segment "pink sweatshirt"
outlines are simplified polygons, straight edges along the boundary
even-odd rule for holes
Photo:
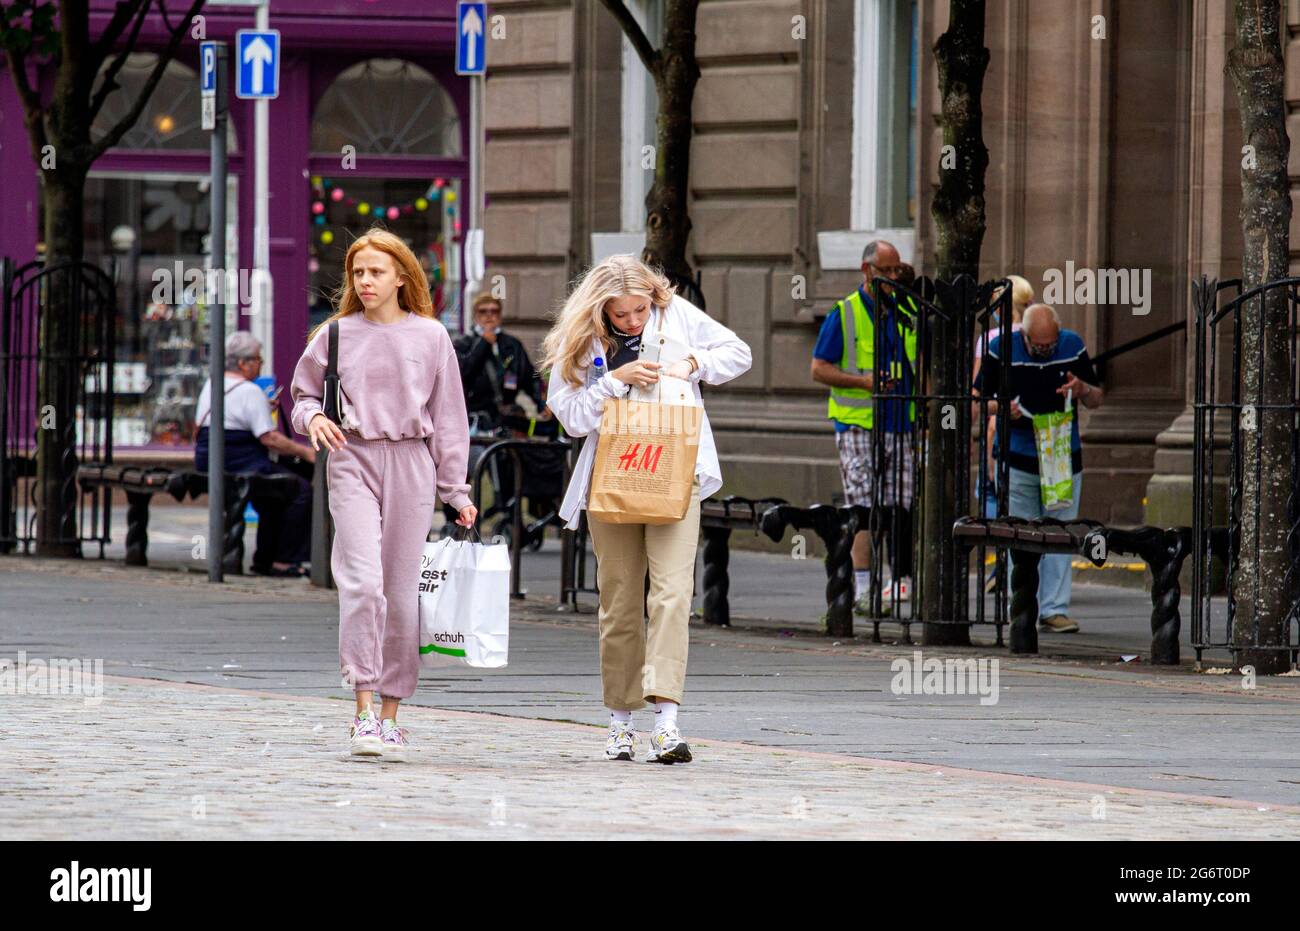
[[[358,312],[339,319],[338,369],[345,407],[358,424],[349,430],[364,439],[423,437],[433,456],[438,498],[459,510],[472,503],[466,479],[469,447],[468,419],[456,354],[449,334],[440,322],[410,312],[396,324],[378,324]],[[307,434],[307,425],[321,410],[328,351],[328,328],[322,328],[308,345],[296,367],[290,391],[293,402],[291,424],[300,434]]]

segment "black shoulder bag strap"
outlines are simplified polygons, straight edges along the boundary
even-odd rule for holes
[[[328,325],[328,361],[324,383],[323,412],[335,425],[342,425],[342,415],[338,369],[338,355],[339,325],[337,320]]]

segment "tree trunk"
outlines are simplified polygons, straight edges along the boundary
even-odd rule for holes
[[[936,276],[940,283],[940,304],[951,317],[948,321],[934,313],[929,330],[929,394],[956,399],[963,381],[962,367],[966,364],[957,351],[959,330],[973,296],[985,226],[984,181],[989,156],[982,139],[982,87],[990,56],[984,45],[985,0],[951,0],[948,29],[934,45],[941,98],[944,148],[941,153],[940,184],[931,209],[936,233]],[[920,616],[923,620],[952,622],[966,615],[965,566],[952,538],[952,527],[958,515],[958,457],[969,455],[968,430],[969,405],[956,403],[958,429],[945,429],[945,401],[928,404],[926,462],[922,495],[922,567]],[[955,623],[925,623],[923,630],[924,645],[969,645],[969,625]],[[953,167],[943,168],[947,152],[956,160]]]
[[[45,173],[45,269],[54,271],[47,275],[44,308],[40,323],[36,483],[38,490],[36,554],[42,556],[69,557],[81,555],[76,518],[77,492],[76,483],[75,404],[77,380],[74,356],[78,351],[80,327],[78,293],[84,249],[84,170],[65,164]]]
[[[665,15],[661,65],[655,77],[658,105],[656,127],[655,180],[646,198],[647,213],[645,246],[642,258],[647,262],[660,266],[683,295],[702,305],[686,255],[686,247],[692,225],[688,213],[689,175],[693,96],[700,73],[695,54],[698,0],[669,0]]]
[[[936,234],[936,276],[949,281],[963,274],[978,277],[981,247],[986,224],[984,195],[988,153],[982,139],[982,86],[991,54],[984,46],[985,0],[951,0],[949,27],[936,43],[934,49],[938,68],[944,148],[940,163],[950,146],[955,167],[940,170],[940,184],[931,208]]]
[[[36,552],[40,555],[80,556],[77,521],[75,401],[81,373],[79,357],[91,347],[83,346],[85,299],[82,269],[84,254],[84,185],[89,168],[99,154],[118,143],[137,120],[186,36],[204,0],[190,0],[189,10],[174,24],[167,22],[170,39],[127,112],[92,143],[90,129],[106,98],[121,88],[115,79],[135,45],[153,4],[144,0],[120,0],[92,43],[88,0],[60,0],[37,5],[28,22],[5,23],[3,48],[10,75],[20,98],[34,162],[39,166],[44,183],[45,236],[44,273],[41,278],[37,424],[32,425],[37,438],[36,510],[37,514]],[[29,54],[49,59],[53,73],[53,89],[48,102],[42,99],[40,80],[33,84],[28,77]]]
[[[1259,673],[1283,672],[1290,666],[1286,651],[1251,649],[1253,645],[1281,647],[1285,644],[1285,621],[1295,597],[1288,579],[1289,496],[1293,494],[1290,457],[1291,411],[1266,409],[1263,405],[1292,403],[1289,369],[1287,288],[1277,288],[1241,308],[1241,404],[1254,406],[1254,430],[1250,429],[1250,412],[1242,412],[1240,548],[1234,579],[1235,609],[1231,633],[1238,667],[1252,664]],[[1242,159],[1243,278],[1246,289],[1288,275],[1291,206],[1287,169],[1289,146],[1283,88],[1284,75],[1279,4],[1236,0],[1234,15],[1237,39],[1226,66],[1237,94],[1244,142],[1254,150]]]

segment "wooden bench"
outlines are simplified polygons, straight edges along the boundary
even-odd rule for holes
[[[1042,555],[1055,554],[1082,555],[1100,568],[1112,553],[1138,556],[1146,562],[1152,574],[1151,663],[1176,666],[1179,662],[1180,603],[1181,593],[1179,577],[1184,562],[1192,549],[1192,532],[1190,527],[1163,529],[1147,526],[1130,529],[1111,528],[1092,520],[1061,521],[1050,518],[1029,519],[1009,517],[987,519],[967,517],[954,522],[953,539],[967,548],[982,546],[1007,549],[1012,555],[1010,578],[1010,646],[1012,653],[1037,653],[1039,563]]]
[[[126,565],[147,566],[149,507],[154,495],[164,492],[179,501],[204,495],[208,490],[208,475],[202,472],[155,467],[116,465],[91,462],[78,466],[77,478],[82,488],[122,489],[128,500],[127,516]],[[294,476],[243,472],[227,473],[225,527],[223,543],[223,566],[227,573],[241,574],[243,570],[245,521],[244,513],[250,501],[266,504],[286,504],[296,496],[298,487]]]
[[[799,530],[810,529],[818,535],[827,551],[824,560],[826,575],[827,635],[834,637],[853,637],[854,577],[852,559],[852,544],[857,533],[870,527],[871,509],[855,505],[832,506],[818,503],[805,508],[783,503],[767,508],[759,518],[760,530],[775,542],[779,542],[789,527]]]
[[[710,498],[701,503],[700,530],[703,540],[703,619],[705,623],[718,626],[730,626],[729,599],[729,542],[732,531],[739,529],[759,532],[762,514],[769,508],[786,504],[782,498],[766,498],[754,500],[734,495],[720,499]]]

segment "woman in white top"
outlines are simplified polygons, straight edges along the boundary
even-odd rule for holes
[[[548,405],[571,437],[587,437],[559,512],[569,529],[579,527],[579,511],[586,506],[602,411],[607,400],[627,395],[631,388],[655,385],[662,376],[689,381],[696,405],[701,405],[699,383],[723,384],[750,369],[751,350],[736,334],[672,291],[666,278],[631,255],[615,255],[590,268],[572,292],[543,343],[542,371],[549,369]],[[683,520],[659,525],[610,523],[590,517],[589,528],[597,563],[601,670],[604,700],[612,716],[606,751],[608,759],[632,760],[637,740],[630,712],[652,702],[657,710],[648,759],[664,763],[689,762],[692,755],[677,726],[677,709],[682,700],[699,523],[699,503],[723,485],[709,419],[703,414],[691,504]],[[666,366],[640,360],[638,346],[661,335],[690,349],[686,358]],[[648,632],[643,622],[643,605],[649,609]],[[645,596],[646,570],[651,583]]]

